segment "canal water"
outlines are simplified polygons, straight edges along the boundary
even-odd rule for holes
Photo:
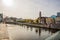
[[[7,28],[8,31],[8,35],[9,33],[10,40],[44,40],[58,31],[58,30],[49,29],[41,28],[34,27],[30,26],[20,25],[9,25],[9,23],[7,26],[8,30]]]

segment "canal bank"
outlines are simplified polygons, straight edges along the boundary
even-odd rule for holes
[[[60,30],[60,27],[57,27],[57,25],[53,24],[49,26],[50,25],[42,24],[36,24],[30,23],[26,23],[14,22],[5,22],[8,24],[12,24],[23,25],[32,26],[42,28],[54,29],[56,29]]]

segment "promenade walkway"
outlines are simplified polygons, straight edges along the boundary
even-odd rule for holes
[[[0,40],[9,40],[8,32],[7,29],[7,25],[2,23],[0,23]]]

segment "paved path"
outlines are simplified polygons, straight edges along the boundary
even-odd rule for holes
[[[7,25],[2,23],[0,23],[0,40],[9,40],[8,32],[7,29]]]

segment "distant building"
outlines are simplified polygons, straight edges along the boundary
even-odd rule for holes
[[[52,15],[51,18],[55,19],[56,17],[56,15]]]
[[[60,17],[56,17],[56,20],[55,18],[56,23],[60,23]]]
[[[46,17],[42,17],[41,14],[41,10],[39,13],[39,17],[37,19],[37,23],[46,24]]]
[[[37,23],[46,24],[46,17],[41,17],[41,20],[38,16],[37,21]]]
[[[41,18],[41,10],[39,13],[39,18]]]
[[[46,23],[49,24],[54,23],[54,22],[53,18],[49,17],[46,18]]]
[[[24,19],[20,18],[17,18],[16,21],[22,21]]]
[[[6,17],[5,19],[4,17],[4,22],[14,22],[10,17]]]
[[[3,14],[0,14],[0,22],[4,21],[3,20]]]
[[[41,22],[42,24],[46,24],[46,17],[41,17]]]
[[[39,23],[41,23],[41,10],[39,13]]]
[[[57,12],[57,17],[60,17],[60,12]]]
[[[60,23],[60,12],[57,12],[57,15],[55,19],[57,25],[58,24]]]

